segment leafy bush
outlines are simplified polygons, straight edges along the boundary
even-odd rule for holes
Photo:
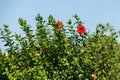
[[[20,34],[15,33],[14,36],[12,33],[9,29],[9,25],[4,25],[4,29],[0,29],[0,39],[4,41],[6,49],[5,51],[0,51],[0,76],[1,80],[19,80],[23,79],[28,80],[65,80],[97,80],[118,80],[120,77],[120,70],[119,65],[120,65],[119,61],[120,57],[119,53],[120,53],[119,44],[116,39],[118,36],[117,34],[112,27],[108,24],[104,25],[102,24],[98,24],[96,28],[96,31],[92,34],[88,33],[83,23],[77,15],[73,16],[75,20],[76,21],[68,20],[66,25],[65,27],[61,21],[56,21],[51,14],[48,18],[48,21],[44,21],[42,16],[41,18],[40,14],[39,13],[36,18],[37,23],[36,24],[36,30],[31,30],[31,26],[27,24],[26,20],[19,18],[19,23],[21,26],[21,28],[25,34],[25,37]],[[105,33],[109,31],[109,36]]]

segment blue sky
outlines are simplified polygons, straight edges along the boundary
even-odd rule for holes
[[[95,31],[95,28],[98,23],[102,23],[104,24],[108,22],[112,25],[113,25],[116,30],[119,30],[120,28],[120,0],[0,0],[0,28],[2,28],[3,24],[8,24],[13,32],[21,33],[19,24],[18,23],[18,18],[21,18],[19,17],[26,19],[29,25],[30,24],[34,30],[35,26],[35,18],[38,13],[40,13],[46,21],[47,19],[47,18],[50,14],[53,15],[56,20],[64,21],[63,22],[64,24],[67,20],[72,18],[72,15],[76,14],[74,13],[78,14],[82,21],[86,23],[84,25],[86,26],[87,30],[90,30],[91,32]]]
[[[116,28],[119,29],[120,25],[120,0],[85,0],[76,0],[78,1],[72,0],[0,0],[0,26],[1,28],[3,24],[7,24],[9,25],[11,30],[15,32],[20,32],[19,28],[18,19],[20,17],[21,17],[27,20],[29,24],[33,26],[32,28],[36,27],[35,26],[35,18],[38,13],[40,13],[47,21],[47,17],[51,14],[55,17],[55,19],[63,21],[64,23],[69,19],[71,19],[73,14],[77,13],[83,22],[85,22],[85,24],[84,24],[88,30],[91,30],[91,32],[95,30],[95,26],[99,23],[106,23],[108,22]]]

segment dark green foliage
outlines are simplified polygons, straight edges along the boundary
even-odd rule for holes
[[[119,69],[120,63],[119,64],[120,59],[120,54],[119,56],[120,50],[120,45],[115,38],[119,37],[112,27],[108,24],[104,25],[102,24],[98,24],[96,28],[96,32],[92,34],[86,33],[82,35],[77,33],[76,29],[79,25],[83,25],[83,23],[77,15],[74,15],[75,21],[70,20],[68,21],[66,26],[64,26],[62,30],[56,27],[56,21],[51,14],[48,18],[48,21],[44,21],[44,20],[40,14],[38,14],[36,18],[37,24],[36,22],[36,27],[35,34],[33,34],[33,30],[31,30],[31,26],[27,24],[26,20],[19,18],[19,23],[26,36],[24,37],[19,34],[12,35],[12,33],[9,29],[9,26],[5,25],[3,29],[0,29],[0,39],[4,41],[6,49],[5,51],[0,51],[0,80],[91,80],[95,80],[93,76],[92,76],[94,73],[97,74],[97,80],[119,80],[120,78],[120,67]],[[109,31],[109,35],[106,34],[107,31]]]

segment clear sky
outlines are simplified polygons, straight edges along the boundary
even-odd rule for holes
[[[34,29],[35,25],[35,18],[38,13],[39,13],[46,19],[51,13],[55,18],[55,19],[63,21],[64,23],[69,19],[71,19],[73,14],[77,13],[83,22],[85,22],[86,28],[90,30],[95,30],[95,26],[99,23],[106,23],[108,22],[116,28],[119,29],[120,25],[120,0],[85,0],[0,0],[0,26],[1,28],[3,24],[7,24],[10,26],[11,30],[19,32],[18,18],[21,17],[27,20],[29,24],[33,26]]]
[[[4,24],[8,24],[13,32],[21,33],[20,28],[19,30],[18,18],[21,18],[19,17],[26,19],[29,25],[30,24],[34,30],[35,26],[35,18],[38,13],[40,13],[46,21],[47,19],[47,18],[50,14],[54,16],[56,20],[64,21],[63,22],[64,24],[67,20],[72,18],[72,15],[76,14],[74,13],[78,14],[82,21],[86,23],[84,24],[86,27],[88,31],[89,29],[92,33],[94,31],[97,24],[100,23],[104,23],[104,24],[108,22],[112,25],[113,25],[116,30],[119,30],[120,28],[120,0],[0,0],[0,27],[4,26],[2,25]]]

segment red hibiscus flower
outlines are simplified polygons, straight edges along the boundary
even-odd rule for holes
[[[41,51],[44,53],[47,51],[46,48],[41,48]]]
[[[59,21],[58,21],[55,26],[60,29],[62,29],[64,25]]]
[[[96,80],[97,78],[97,74],[95,73],[92,74],[93,80]]]
[[[84,34],[86,32],[85,27],[86,26],[81,25],[83,26],[78,26],[77,32],[80,34]]]

